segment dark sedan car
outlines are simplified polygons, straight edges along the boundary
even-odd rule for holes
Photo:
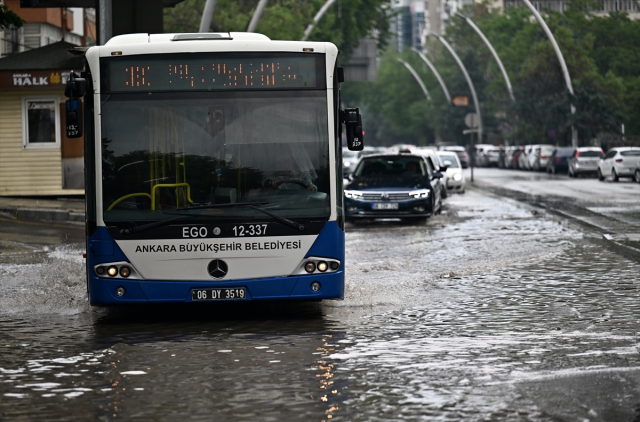
[[[572,155],[576,148],[568,147],[561,147],[556,149],[552,154],[547,162],[546,168],[548,173],[554,174],[558,172],[564,172],[568,171],[568,160]]]
[[[440,210],[442,186],[440,180],[443,174],[435,172],[430,162],[421,156],[408,154],[382,155],[366,157],[362,159],[353,174],[350,182],[345,188],[345,213],[347,222],[352,222],[360,220],[380,218],[399,218],[407,220],[422,221]]]

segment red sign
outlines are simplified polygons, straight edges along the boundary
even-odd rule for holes
[[[457,96],[453,98],[452,103],[457,107],[466,107],[469,105],[469,101],[468,97],[464,96]]]

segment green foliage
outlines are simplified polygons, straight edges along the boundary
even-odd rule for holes
[[[19,17],[16,13],[8,9],[7,5],[0,4],[0,31],[8,27],[13,26],[17,28],[22,27],[25,21]]]
[[[390,9],[391,0],[340,0],[331,7],[311,33],[309,40],[334,42],[343,54],[348,55],[358,44],[360,39],[376,31],[380,44],[384,47],[389,31],[391,14]],[[287,40],[301,40],[307,25],[313,21],[313,17],[327,0],[271,0],[267,5],[256,31],[265,35],[272,39]],[[258,0],[217,0],[211,27],[211,31],[245,31],[258,3]],[[173,7],[165,9],[164,24],[165,32],[197,32],[206,0],[187,0]]]
[[[459,18],[451,18],[445,35],[467,67],[478,94],[487,139],[497,142],[503,139],[518,143],[571,143],[571,125],[577,128],[580,144],[587,144],[599,133],[619,134],[622,122],[627,127],[627,134],[640,134],[640,43],[640,21],[630,20],[626,14],[616,12],[603,17],[590,14],[600,6],[591,0],[574,0],[565,14],[547,11],[545,19],[556,39],[565,58],[572,79],[575,96],[569,94],[556,54],[541,28],[525,7],[510,7],[503,11],[491,10],[487,4],[476,4],[466,7],[463,12],[473,20],[491,42],[504,64],[514,90],[515,103],[510,99],[501,73],[489,51],[474,31]],[[427,127],[410,119],[412,107],[424,107],[425,100],[391,83],[372,82],[355,90],[345,87],[343,95],[348,105],[360,105],[369,115],[366,120],[378,125],[386,124],[390,129],[374,131],[367,142],[392,144],[399,141],[385,137],[401,135],[407,139],[434,141],[437,135],[444,141],[462,143],[469,140],[462,136],[464,114],[474,111],[473,104],[466,108],[448,106],[436,80],[427,68],[414,59],[413,63],[433,96],[425,119]],[[426,53],[442,75],[452,95],[471,96],[462,74],[450,56],[434,39],[425,46]],[[388,54],[381,58],[380,79],[391,80],[382,70],[393,67],[397,80],[405,80],[404,68],[388,62],[395,61],[394,55]],[[404,111],[395,117],[404,120],[400,123],[390,121],[393,111],[381,107],[378,103],[391,104]],[[554,128],[560,135],[552,140],[547,133]],[[369,92],[369,95],[357,95],[353,91]],[[571,103],[576,107],[576,115],[571,114]],[[501,130],[505,127],[512,128],[507,133]],[[404,53],[410,58],[416,54]]]

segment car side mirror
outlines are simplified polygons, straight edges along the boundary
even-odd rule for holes
[[[438,179],[439,179],[443,178],[443,174],[439,172],[435,172],[437,173],[433,173],[433,178]]]
[[[363,131],[362,126],[362,118],[358,108],[353,108],[349,109],[345,109],[341,114],[343,123],[346,125],[346,130],[347,146],[350,151],[362,151],[364,147]]]

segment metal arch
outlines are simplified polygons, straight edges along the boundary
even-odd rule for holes
[[[204,33],[209,32],[214,11],[216,3],[216,0],[206,0],[199,28],[199,33]]]
[[[441,76],[435,67],[429,59],[420,51],[416,48],[412,47],[412,51],[419,55],[419,56],[427,65],[436,77],[442,89],[447,100],[447,103],[450,104],[452,100],[449,92]]]
[[[247,32],[253,33],[256,29],[259,21],[265,9],[268,2],[268,0],[260,0],[253,15],[247,28]]]
[[[317,23],[323,16],[333,4],[337,0],[328,0],[320,9],[316,14],[313,19],[313,23],[309,24],[305,30],[304,35],[301,41],[306,41],[310,35],[314,28]]]
[[[430,95],[426,87],[415,70],[414,70],[412,66],[405,61],[399,58],[398,57],[398,62],[402,63],[411,73],[419,84],[428,100],[430,101],[431,99]]]
[[[559,61],[568,90],[573,97],[574,93],[571,78],[563,55],[552,33],[544,20],[536,9],[529,0],[522,0],[524,3],[534,16],[539,24],[542,28],[553,47]],[[572,124],[572,146],[576,149],[578,146],[577,133],[574,126]],[[575,115],[576,110],[574,105],[571,103],[571,113]]]
[[[486,37],[473,21],[470,18],[458,13],[454,15],[464,20],[477,34],[488,48],[493,56],[502,74],[510,96],[511,100],[515,102],[515,98],[513,94],[512,86],[505,68],[504,67],[502,62],[492,45]]]
[[[478,130],[478,135],[479,143],[483,142],[482,141],[483,127],[483,122],[476,92],[472,81],[464,65],[458,56],[448,42],[442,37],[432,33],[430,35],[436,38],[449,52],[453,57],[464,76],[470,89],[473,98],[474,104],[479,121]]]

